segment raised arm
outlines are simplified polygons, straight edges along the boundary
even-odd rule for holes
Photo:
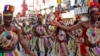
[[[54,25],[58,27],[63,29],[64,30],[70,31],[80,28],[82,26],[82,22],[81,21],[75,25],[68,27],[70,26],[65,26],[60,24],[59,22],[55,21],[54,21],[49,24]]]

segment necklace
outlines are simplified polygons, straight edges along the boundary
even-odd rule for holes
[[[92,26],[91,28],[90,19],[89,22],[89,27],[90,27],[89,31],[91,35],[91,36],[95,37],[95,31],[97,26],[96,22],[98,19],[98,17],[94,24],[94,29]]]
[[[11,31],[10,31],[6,28],[4,27],[5,32],[5,36],[7,40],[10,40],[11,38]]]
[[[95,21],[94,26],[94,27],[91,26],[90,21],[89,19],[89,27],[86,32],[87,37],[88,35],[88,40],[93,44],[97,43],[97,42],[99,38],[97,35],[96,30],[97,25]],[[96,22],[98,20],[97,18]]]

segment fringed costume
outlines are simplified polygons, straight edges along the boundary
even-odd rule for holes
[[[13,31],[9,31],[5,30],[5,31],[1,33],[0,38],[0,47],[4,48],[8,48],[13,45],[16,45],[18,40],[18,38],[17,34]],[[17,48],[12,49],[14,50],[8,51],[0,50],[1,55],[0,56],[21,56],[18,50],[17,49]]]

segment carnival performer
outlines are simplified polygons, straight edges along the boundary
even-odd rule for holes
[[[68,52],[67,43],[66,36],[66,32],[63,30],[59,28],[57,28],[57,32],[55,33],[57,33],[56,40],[58,42],[58,46],[57,47],[59,51],[60,55],[61,56],[68,56]]]
[[[49,42],[47,36],[49,34],[47,34],[45,26],[42,24],[43,20],[43,18],[41,14],[39,14],[38,17],[38,23],[37,24],[39,25],[36,26],[34,32],[35,30],[35,36],[37,37],[37,41],[35,42],[37,42],[36,47],[37,45],[37,52],[38,56],[43,56],[41,55],[46,56],[47,56],[49,44],[48,45]]]
[[[69,26],[65,26],[56,21],[51,22],[51,25],[55,25],[55,26],[65,30],[67,31],[71,31],[77,29],[81,27],[83,28],[83,31],[81,32],[83,32],[81,37],[85,40],[83,42],[80,46],[81,55],[84,56],[89,56],[89,54],[87,50],[89,50],[86,48],[91,47],[96,47],[96,43],[99,41],[100,37],[100,32],[99,34],[100,30],[100,24],[97,24],[98,18],[99,14],[98,16],[99,9],[97,5],[91,5],[89,8],[89,13],[88,11],[89,17],[88,16],[89,20],[87,21],[81,21],[75,25],[68,27]]]
[[[14,6],[12,5],[5,5],[3,13],[3,20],[4,24],[0,25],[0,56],[21,56],[19,52],[16,47],[17,46],[17,42],[20,42],[22,46],[25,50],[27,53],[28,54],[31,56],[35,56],[33,52],[29,49],[24,40],[22,37],[22,36],[19,30],[16,26],[11,25],[12,19],[13,18]]]

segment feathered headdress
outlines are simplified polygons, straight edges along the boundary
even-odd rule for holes
[[[12,16],[14,11],[14,6],[10,5],[5,5],[4,8],[3,15],[6,16]]]

